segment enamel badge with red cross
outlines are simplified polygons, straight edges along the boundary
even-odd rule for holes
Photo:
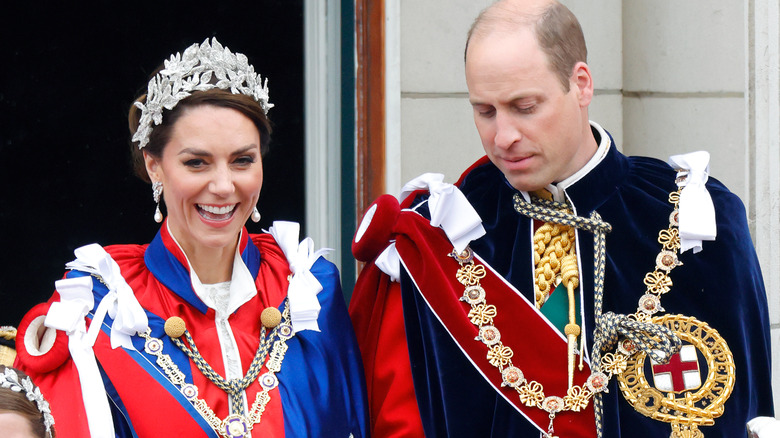
[[[701,378],[699,365],[695,346],[690,345],[684,345],[678,353],[673,355],[667,364],[660,364],[651,359],[654,384],[656,388],[664,392],[673,392],[678,393],[699,388],[701,385]]]
[[[618,376],[618,385],[626,400],[640,413],[656,420],[671,423],[672,429],[671,437],[678,438],[686,437],[703,438],[702,426],[714,426],[714,419],[721,416],[724,411],[724,404],[731,394],[736,377],[734,360],[728,345],[715,329],[692,317],[681,315],[665,315],[651,318],[652,323],[664,326],[674,332],[683,341],[683,348],[665,364],[656,363],[643,352],[638,352],[628,357],[626,370]],[[646,370],[653,373],[652,383],[645,374]],[[650,362],[646,368],[645,361]],[[703,381],[702,374],[707,378]]]

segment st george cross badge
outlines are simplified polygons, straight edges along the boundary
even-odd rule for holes
[[[734,361],[728,345],[715,329],[694,318],[680,315],[666,315],[652,318],[652,322],[670,328],[685,344],[666,364],[653,363],[652,358],[646,366],[646,354],[638,351],[628,358],[626,371],[618,376],[619,387],[625,398],[635,410],[653,419],[670,423],[672,427],[671,438],[704,438],[703,432],[698,427],[715,425],[713,420],[724,413],[724,404],[731,394],[736,377]],[[652,386],[645,375],[646,371],[652,372]],[[702,383],[702,375],[707,375]],[[699,355],[703,358],[700,364]]]
[[[696,347],[689,344],[683,346],[677,354],[674,354],[666,364],[661,364],[656,362],[651,358],[651,366],[653,374],[654,387],[663,392],[670,392],[679,393],[696,389],[701,386],[701,379]]]

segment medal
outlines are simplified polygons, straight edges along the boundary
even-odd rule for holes
[[[624,397],[634,409],[646,416],[672,425],[671,438],[704,438],[698,426],[712,426],[715,419],[723,414],[725,402],[732,393],[735,379],[735,367],[732,355],[724,339],[705,323],[683,315],[666,315],[652,318],[653,323],[669,327],[685,344],[679,353],[673,356],[666,365],[650,364],[650,368],[653,372],[653,385],[649,381],[645,372],[648,367],[645,353],[639,352],[628,358],[626,371],[618,375],[619,387]],[[702,384],[700,376],[702,371],[698,358],[700,354],[704,359],[706,378]]]

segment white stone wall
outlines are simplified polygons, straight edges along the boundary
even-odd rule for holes
[[[624,34],[624,150],[632,155],[649,155],[664,159],[672,154],[705,149],[712,153],[711,172],[741,198],[746,196],[745,116],[744,112],[745,86],[744,4],[731,0],[695,0],[683,2],[675,0],[628,0],[623,3],[624,26],[633,30]]]
[[[454,182],[466,167],[484,154],[473,121],[471,107],[468,102],[463,58],[466,35],[473,20],[483,8],[491,4],[491,0],[401,0],[400,5],[400,134],[400,149],[402,164],[400,171],[400,182],[405,182],[424,172],[444,173],[447,181]],[[388,187],[388,192],[397,193],[401,188]]]
[[[624,153],[665,159],[671,154],[707,149],[712,153],[711,172],[746,202],[754,235],[760,234],[756,245],[767,281],[771,309],[775,399],[780,401],[780,276],[774,272],[780,268],[780,109],[778,85],[778,0],[622,0],[563,1],[580,18],[589,48],[589,62],[597,88],[589,116],[610,131]],[[423,172],[441,172],[453,183],[464,169],[483,153],[473,122],[464,77],[463,54],[466,33],[474,18],[492,0],[388,0],[388,43],[398,55],[397,80],[388,83],[389,100],[399,97],[397,105],[389,107],[388,157],[400,157],[400,165],[389,166],[388,191],[397,194],[401,184]]]

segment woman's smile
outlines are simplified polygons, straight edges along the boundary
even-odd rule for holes
[[[235,204],[224,206],[218,206],[203,204],[197,204],[196,207],[200,215],[206,219],[219,221],[226,220],[232,218],[235,208],[239,204]]]

